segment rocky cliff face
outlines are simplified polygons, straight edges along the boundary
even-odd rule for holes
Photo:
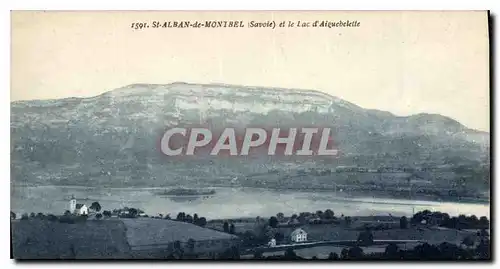
[[[160,155],[158,141],[167,127],[207,123],[211,128],[256,126],[300,127],[314,125],[331,128],[338,147],[342,153],[336,163],[366,166],[387,165],[409,166],[455,164],[463,162],[483,163],[489,161],[489,134],[469,129],[452,119],[436,114],[420,114],[407,117],[399,117],[388,112],[366,109],[333,96],[318,91],[263,88],[226,85],[206,85],[175,83],[166,85],[136,84],[113,90],[92,98],[71,98],[54,100],[17,101],[11,103],[11,158],[15,174],[27,182],[51,169],[61,170],[60,177],[71,178],[76,175],[89,177],[89,170],[100,175],[114,175],[120,171],[138,173],[136,177],[143,177],[140,172],[155,170],[159,166],[166,167],[164,160]],[[267,161],[247,160],[245,166],[260,165]],[[212,171],[207,173],[218,174]]]

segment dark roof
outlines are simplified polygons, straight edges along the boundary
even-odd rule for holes
[[[298,234],[307,234],[302,228],[298,228],[294,230],[290,235],[290,236],[294,236]]]
[[[79,209],[83,207],[85,205],[83,204],[76,204],[76,209]]]

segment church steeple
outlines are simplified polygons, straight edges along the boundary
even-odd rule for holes
[[[73,194],[69,203],[69,210],[71,213],[75,213],[74,212],[76,209],[76,198],[74,196]]]

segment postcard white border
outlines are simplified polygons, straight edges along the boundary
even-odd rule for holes
[[[3,124],[0,133],[4,143],[0,143],[2,156],[1,169],[6,181],[10,180],[10,146],[10,125],[6,125],[10,120],[10,71],[10,10],[14,9],[43,10],[486,10],[490,9],[493,15],[500,14],[499,1],[493,0],[473,1],[457,0],[453,1],[427,0],[402,1],[398,0],[379,0],[321,1],[317,0],[297,1],[277,1],[261,0],[239,1],[218,0],[206,1],[201,0],[161,1],[142,0],[138,1],[106,1],[98,0],[76,1],[51,0],[47,1],[23,1],[2,1],[0,11],[0,26],[2,55],[0,64],[2,69],[0,75],[3,88],[1,99],[5,104],[0,107],[0,113]],[[0,239],[3,258],[0,262],[2,268],[17,266],[31,266],[51,268],[55,266],[72,266],[100,268],[105,266],[112,268],[152,266],[201,266],[207,268],[214,267],[260,267],[274,268],[303,267],[305,263],[248,263],[244,264],[226,263],[167,264],[161,263],[151,263],[147,264],[122,262],[118,263],[64,263],[20,264],[10,260],[10,224],[6,215],[0,223],[2,230]],[[416,263],[393,264],[377,263],[359,263],[355,264],[337,263],[331,265],[327,263],[322,263],[318,266],[342,266],[363,267],[412,266],[421,267],[427,265]],[[10,211],[10,184],[4,183],[1,194],[7,202],[0,203],[1,211],[5,213]],[[472,265],[468,263],[450,263],[440,265],[451,268]],[[498,37],[498,19],[497,21],[494,35]],[[498,221],[494,218],[495,231],[498,231]],[[493,206],[495,217],[498,216],[498,208]],[[496,244],[494,257],[498,258],[498,248]],[[499,104],[499,96],[495,94],[495,103]],[[498,65],[493,75],[498,78]],[[496,127],[500,118],[494,116]],[[498,194],[498,182],[495,186],[495,194]],[[495,142],[494,153],[498,149]],[[495,159],[495,169],[499,165]],[[480,264],[474,264],[475,268]]]

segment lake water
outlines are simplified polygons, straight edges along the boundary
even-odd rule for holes
[[[34,212],[61,214],[69,207],[69,198],[73,195],[77,198],[77,202],[89,205],[94,201],[98,201],[104,210],[127,207],[140,208],[150,215],[170,213],[173,218],[180,212],[191,214],[197,213],[209,219],[220,218],[252,217],[261,216],[266,217],[276,215],[276,213],[281,212],[288,216],[294,213],[331,209],[338,215],[364,216],[373,215],[386,215],[391,214],[395,216],[405,215],[410,216],[415,212],[427,209],[433,211],[445,212],[453,216],[461,214],[490,217],[490,209],[488,204],[479,204],[448,202],[440,202],[379,198],[348,198],[337,193],[321,192],[317,193],[294,191],[276,191],[252,188],[216,188],[216,195],[195,198],[158,196],[154,193],[162,189],[146,188],[97,188],[75,187],[45,186],[30,187],[22,186],[11,186],[11,210],[18,214]]]

